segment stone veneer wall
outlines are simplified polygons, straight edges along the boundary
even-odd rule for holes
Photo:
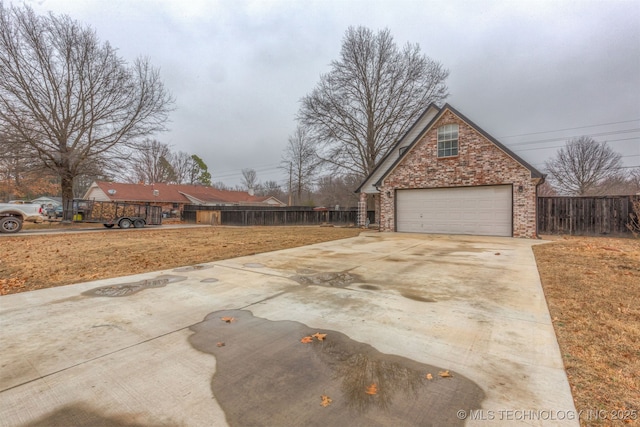
[[[422,189],[442,187],[452,187],[509,184],[513,184],[513,237],[536,238],[536,185],[539,179],[532,179],[530,171],[501,150],[494,144],[463,121],[450,111],[446,111],[434,126],[413,148],[403,160],[384,180],[380,189],[380,231],[394,231],[395,226],[394,209],[394,189]],[[437,127],[454,123],[459,124],[459,155],[455,157],[437,159]],[[522,192],[518,191],[519,185],[523,188]]]

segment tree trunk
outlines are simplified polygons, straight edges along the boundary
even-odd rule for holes
[[[69,172],[63,172],[61,175],[61,190],[62,196],[63,216],[62,218],[63,222],[71,222],[73,219],[73,178]]]

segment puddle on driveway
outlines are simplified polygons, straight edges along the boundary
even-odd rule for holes
[[[361,281],[358,275],[352,273],[340,272],[323,272],[310,275],[299,275],[291,277],[291,279],[303,285],[311,285],[343,288],[349,286],[352,282]]]
[[[246,263],[242,265],[247,268],[264,268],[265,266],[263,264],[259,263]]]
[[[400,356],[381,353],[370,345],[358,342],[337,331],[315,329],[295,321],[272,321],[257,317],[247,310],[226,310],[210,313],[203,322],[190,327],[194,333],[188,340],[197,350],[214,355],[216,359],[216,371],[211,381],[213,394],[225,413],[229,425],[327,426],[332,425],[366,426],[387,425],[455,426],[465,424],[455,416],[458,410],[478,409],[485,395],[475,383],[452,371],[453,378],[441,378],[437,374],[445,369],[424,364]],[[307,344],[300,343],[301,338],[318,332],[328,335],[324,341],[315,340]],[[321,395],[328,395],[333,401],[328,407],[321,406]],[[376,384],[377,394],[366,394],[371,384]],[[235,318],[229,323],[221,320],[222,316]],[[432,380],[425,379],[428,372],[434,376]]]
[[[105,286],[96,288],[82,293],[82,295],[102,297],[119,297],[128,296],[149,288],[156,288],[163,287],[170,283],[175,283],[186,279],[186,277],[169,275],[162,275],[152,279],[148,279],[136,282]]]
[[[174,272],[187,272],[196,271],[213,268],[215,266],[211,265],[192,265],[194,266],[189,266],[181,267],[173,269]]]

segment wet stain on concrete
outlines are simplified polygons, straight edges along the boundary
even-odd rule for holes
[[[375,285],[363,284],[358,286],[359,288],[367,290],[381,290],[381,288]]]
[[[118,427],[175,426],[181,425],[173,422],[154,422],[150,424],[143,424],[135,422],[128,418],[139,417],[139,413],[130,417],[125,415],[117,416],[109,416],[99,413],[97,409],[92,408],[85,404],[75,404],[63,407],[34,421],[22,425],[22,427],[38,427],[61,426],[90,427]]]
[[[202,280],[201,279],[201,283],[214,283],[219,281],[219,279],[215,278],[207,278]]]
[[[343,288],[350,285],[352,282],[361,281],[359,276],[353,273],[341,272],[323,272],[310,275],[299,275],[291,277],[291,279],[303,285],[311,285]]]
[[[82,293],[82,295],[98,297],[121,297],[128,296],[149,288],[156,288],[163,287],[170,283],[174,283],[182,281],[186,279],[186,277],[169,275],[162,275],[153,279],[149,279],[136,282],[105,286],[96,288]]]
[[[177,268],[172,271],[176,272],[187,272],[196,271],[213,268],[215,266],[211,265],[195,265],[191,266],[188,266]]]
[[[406,292],[402,292],[401,295],[406,298],[417,301],[424,302],[429,302],[431,303],[436,302],[438,301],[432,298],[424,297],[422,297],[422,296]]]
[[[295,321],[272,321],[257,317],[247,310],[226,310],[210,313],[203,322],[190,327],[194,333],[188,340],[197,350],[214,355],[216,359],[216,371],[210,384],[216,399],[226,414],[227,422],[232,426],[258,425],[299,426],[347,425],[352,426],[461,426],[465,423],[456,416],[458,410],[478,409],[485,395],[475,383],[454,371],[451,378],[442,378],[437,374],[445,369],[417,362],[400,356],[381,353],[370,345],[356,341],[337,331],[316,329]],[[317,332],[327,334],[325,341],[314,340],[308,344],[301,343],[299,339]],[[328,407],[321,406],[321,395],[328,395],[333,401]],[[366,394],[370,384],[376,384],[377,394]],[[230,324],[222,321],[221,317],[234,317]],[[433,380],[426,379],[427,373],[432,373]]]
[[[264,268],[265,266],[263,264],[259,263],[246,263],[242,266],[249,268]]]

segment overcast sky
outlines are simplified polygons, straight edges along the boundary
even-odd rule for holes
[[[176,99],[176,111],[171,115],[170,131],[156,136],[175,150],[199,155],[208,165],[214,180],[239,185],[243,167],[256,169],[259,181],[276,180],[283,183],[286,174],[278,168],[289,135],[293,132],[300,99],[314,88],[332,60],[338,59],[343,37],[348,26],[365,26],[375,31],[388,27],[397,44],[418,43],[425,54],[450,69],[448,102],[470,119],[540,170],[567,138],[588,134],[607,142],[623,156],[625,167],[640,165],[640,1],[522,1],[415,1],[293,0],[289,1],[183,0],[33,0],[28,3],[39,13],[65,14],[94,28],[100,39],[119,49],[120,54],[127,62],[146,55],[160,71],[165,84]]]

